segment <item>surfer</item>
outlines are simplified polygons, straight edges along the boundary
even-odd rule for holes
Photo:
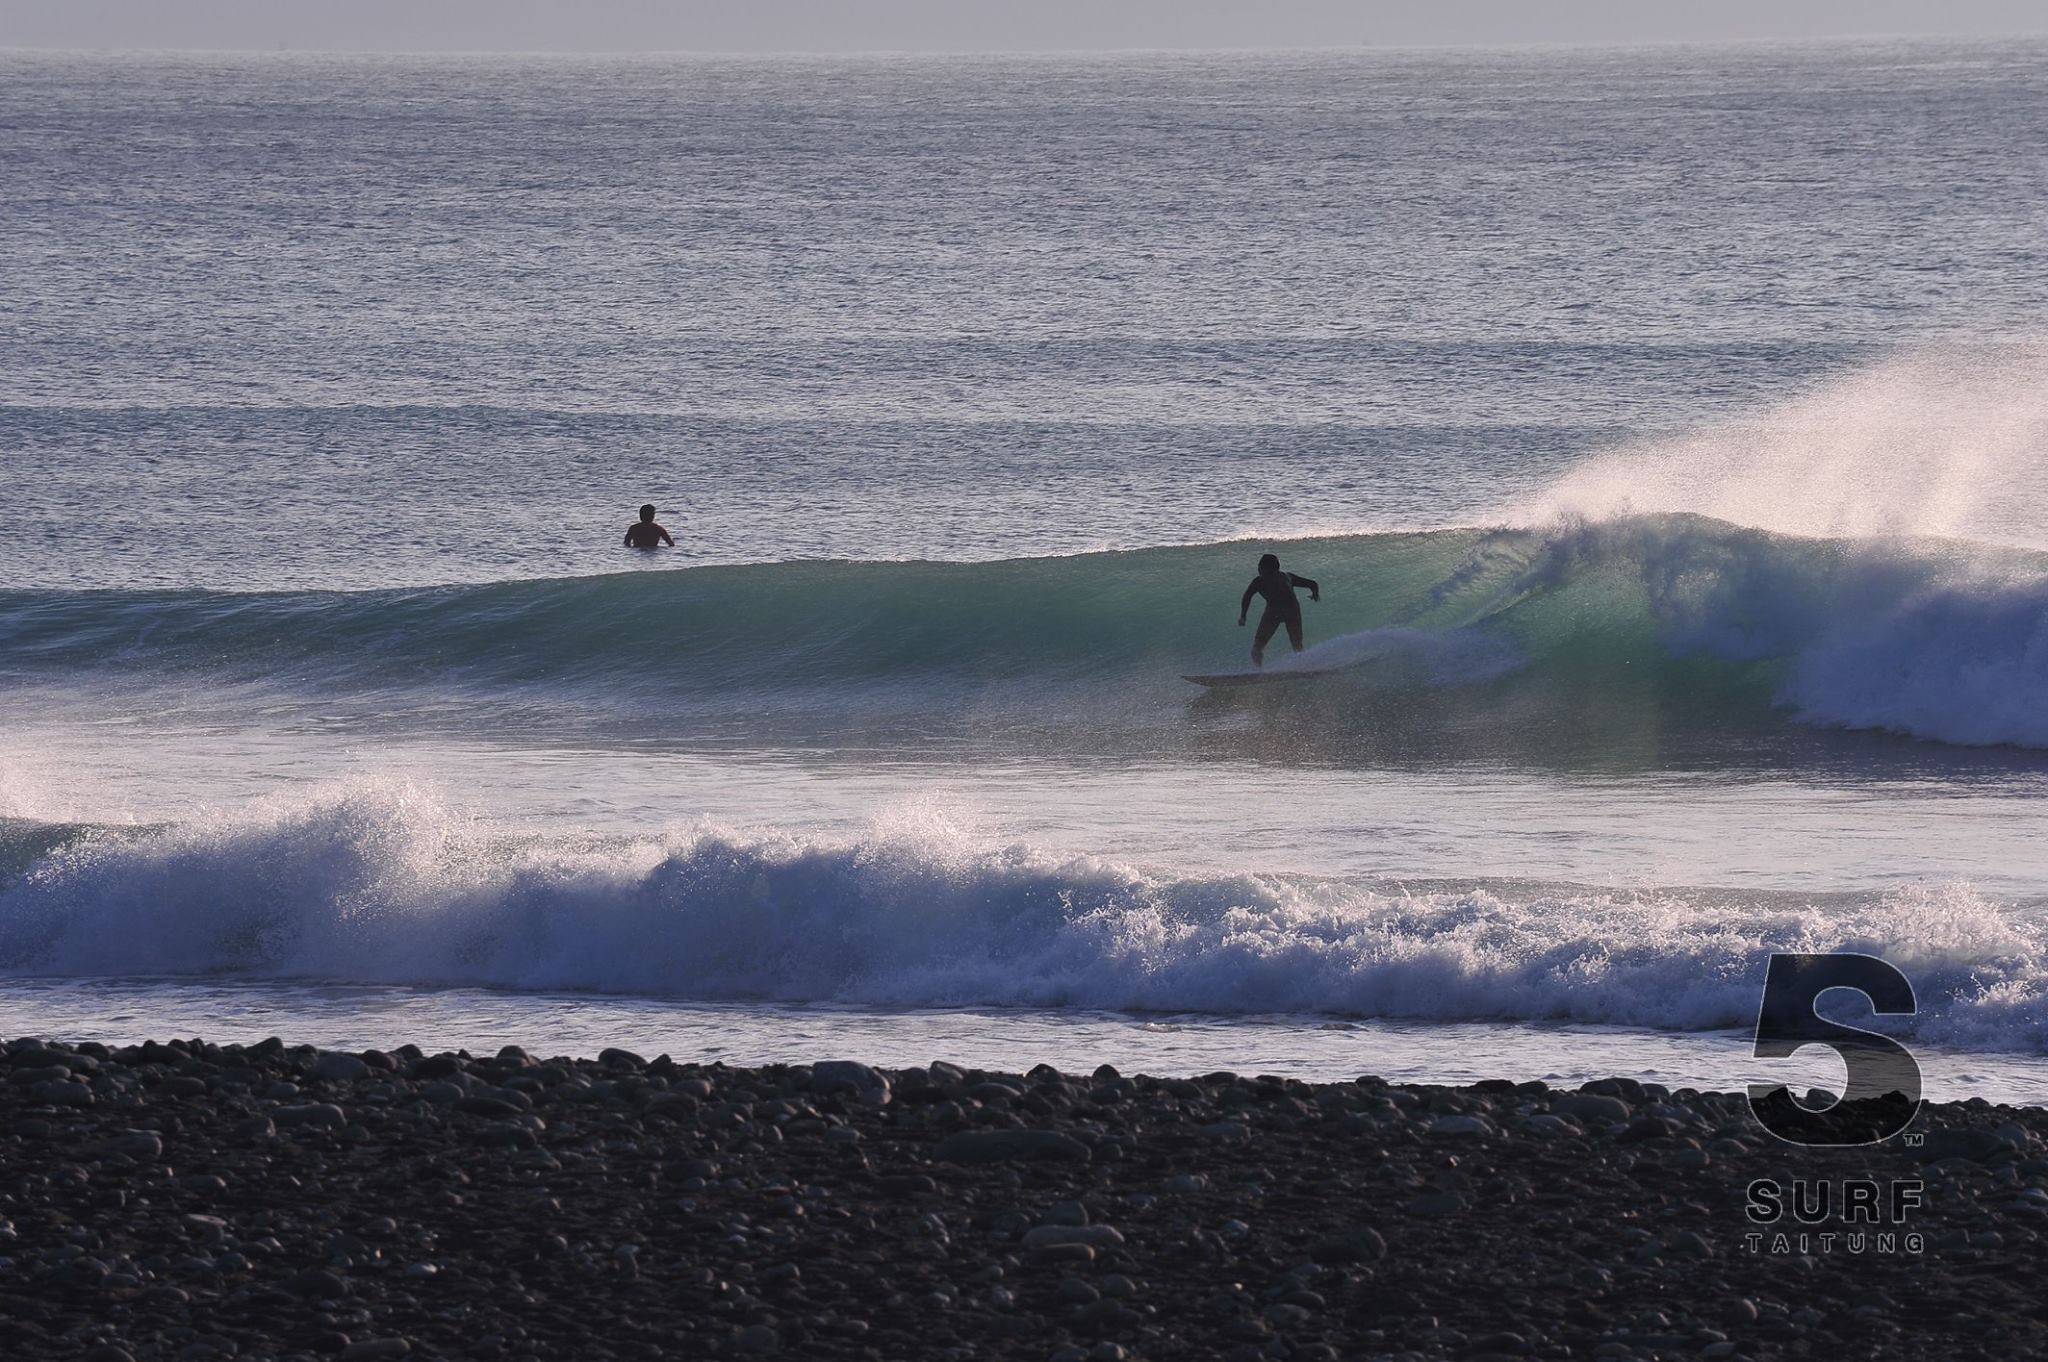
[[[1243,627],[1253,596],[1264,597],[1265,607],[1254,637],[1252,660],[1255,667],[1262,667],[1265,648],[1276,631],[1284,625],[1293,651],[1303,650],[1303,623],[1300,603],[1293,588],[1307,587],[1312,601],[1320,601],[1319,584],[1311,579],[1282,571],[1278,556],[1268,552],[1259,559],[1258,572],[1242,596],[1238,626]]]
[[[639,507],[639,522],[629,526],[625,532],[624,541],[626,547],[652,549],[664,544],[674,548],[674,542],[668,531],[655,521],[656,506],[650,503]]]

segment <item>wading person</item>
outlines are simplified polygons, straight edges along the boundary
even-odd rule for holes
[[[667,530],[654,520],[657,507],[651,503],[640,506],[638,522],[628,527],[624,537],[624,545],[632,548],[651,549],[664,545],[674,548],[674,541]]]

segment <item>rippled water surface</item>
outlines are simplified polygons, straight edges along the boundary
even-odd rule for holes
[[[182,1029],[336,1042],[636,1047],[766,1060],[843,1047],[874,1059],[1437,1076],[1635,1073],[1738,1086],[1767,956],[1783,950],[1881,953],[1916,983],[1911,1035],[1955,1093],[2026,1094],[2047,1048],[2048,353],[2038,329],[2048,295],[2048,47],[1877,43],[1772,49],[810,60],[0,56],[0,1029],[126,1036]],[[1182,679],[1248,666],[1238,598],[1262,549],[1320,583],[1289,683],[1213,694]],[[618,538],[649,499],[680,547],[634,556]]]

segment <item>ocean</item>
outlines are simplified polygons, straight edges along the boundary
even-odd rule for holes
[[[1891,959],[1915,985],[1914,1017],[1833,1014],[1906,1037],[1937,1095],[2039,1101],[2048,1067],[2048,108],[2048,45],[2040,43],[873,59],[0,55],[0,1033],[114,1041],[171,1036],[593,1053],[608,1043],[735,1062],[818,1057],[1456,1081],[1618,1075],[1726,1089],[1800,1068],[1750,1057],[1769,954],[1857,950]],[[1181,676],[1249,666],[1236,601],[1263,551],[1322,584],[1295,682],[1206,693]],[[619,539],[649,500],[678,547],[636,555]]]

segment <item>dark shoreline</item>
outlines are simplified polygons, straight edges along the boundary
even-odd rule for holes
[[[115,1048],[21,1040],[0,1049],[0,1357],[35,1359],[373,1358],[593,1359],[779,1355],[798,1358],[1263,1359],[1546,1357],[2018,1357],[2048,1353],[2041,1232],[2048,1219],[2048,1111],[1971,1102],[1927,1106],[1905,1135],[1869,1149],[1809,1150],[1772,1139],[1738,1096],[1605,1080],[1571,1092],[1503,1081],[1461,1088],[1210,1075],[1197,1079],[913,1069],[827,1064],[740,1069],[607,1052],[597,1060],[364,1052],[177,1042]],[[1758,1179],[1826,1181],[1834,1198],[1827,1224],[1756,1226],[1745,1211]],[[1897,1223],[1842,1224],[1843,1184],[1923,1184]]]

